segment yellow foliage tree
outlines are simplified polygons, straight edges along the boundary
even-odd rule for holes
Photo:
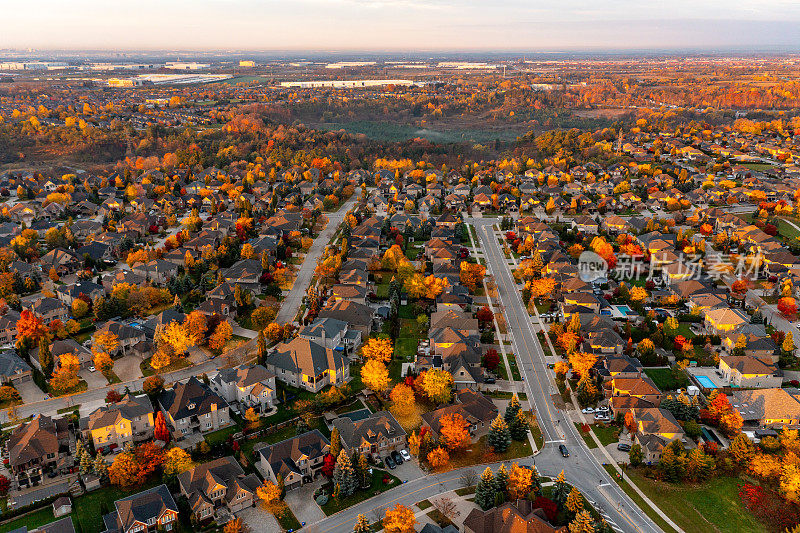
[[[387,363],[390,361],[393,355],[393,348],[391,339],[387,338],[376,338],[369,338],[362,348],[362,355],[367,359],[375,360]]]
[[[394,508],[387,510],[383,522],[384,533],[414,533],[416,522],[414,512],[407,507],[401,504],[397,504]]]
[[[513,463],[508,473],[508,479],[507,488],[510,498],[513,500],[525,497],[531,490],[533,479],[533,471],[527,468],[520,467],[517,463]]]
[[[362,380],[365,386],[376,393],[382,393],[387,390],[390,382],[389,374],[386,366],[380,361],[371,359],[366,362],[362,368],[361,373]]]
[[[451,396],[451,391],[453,384],[453,379],[451,374],[447,370],[434,369],[426,371],[423,378],[423,390],[431,401],[438,403],[449,403]]]

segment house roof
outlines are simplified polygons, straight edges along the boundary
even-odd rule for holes
[[[330,441],[322,435],[320,431],[316,429],[274,444],[265,446],[256,450],[261,460],[269,463],[275,475],[286,475],[293,472],[299,474],[300,470],[296,462],[302,457],[309,459],[314,459],[322,457],[327,454],[330,448]]]
[[[278,344],[275,348],[267,357],[267,364],[295,373],[300,372],[310,376],[316,376],[327,370],[339,370],[349,363],[347,359],[341,352],[332,350],[310,340],[297,337],[291,341]]]
[[[358,448],[364,443],[374,444],[384,439],[390,439],[406,435],[405,431],[392,414],[387,411],[379,411],[362,420],[354,421],[348,417],[339,417],[333,421],[334,426],[339,430],[340,436],[347,448]]]
[[[777,420],[795,420],[800,419],[800,402],[796,395],[782,388],[772,388],[768,389],[761,389],[734,391],[730,400],[731,405],[738,410],[744,421]]]
[[[159,402],[164,409],[169,412],[174,420],[205,414],[211,412],[213,407],[219,409],[228,407],[227,402],[221,397],[213,392],[193,375],[187,382],[176,383],[172,389],[165,390],[159,398]]]

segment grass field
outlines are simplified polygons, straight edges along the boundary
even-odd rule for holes
[[[661,391],[671,391],[684,386],[686,382],[678,382],[673,375],[671,369],[667,368],[646,368],[644,371],[647,376],[651,378]]]
[[[331,496],[333,488],[330,482],[323,487],[330,497],[328,502],[321,507],[324,513],[329,516],[332,514],[368,499],[379,493],[384,492],[401,484],[400,480],[386,471],[377,468],[373,468],[372,480],[371,485],[368,489],[362,490],[358,490],[353,494],[347,497],[337,500]],[[384,477],[388,477],[389,482],[385,484],[383,482]]]
[[[740,479],[728,477],[714,478],[701,485],[673,484],[651,480],[634,471],[630,477],[643,492],[666,514],[679,526],[686,531],[714,531],[722,533],[736,533],[745,531],[754,533],[767,532],[767,528],[756,519],[743,505],[738,497]]]

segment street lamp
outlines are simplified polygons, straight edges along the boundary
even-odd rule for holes
[[[624,477],[625,471],[628,465],[627,461],[620,464],[620,465],[622,469],[621,480],[625,481],[624,480]]]

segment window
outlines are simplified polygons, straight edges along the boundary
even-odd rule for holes
[[[206,422],[205,425],[206,429],[208,429],[212,427],[212,423],[209,421],[210,422]]]

